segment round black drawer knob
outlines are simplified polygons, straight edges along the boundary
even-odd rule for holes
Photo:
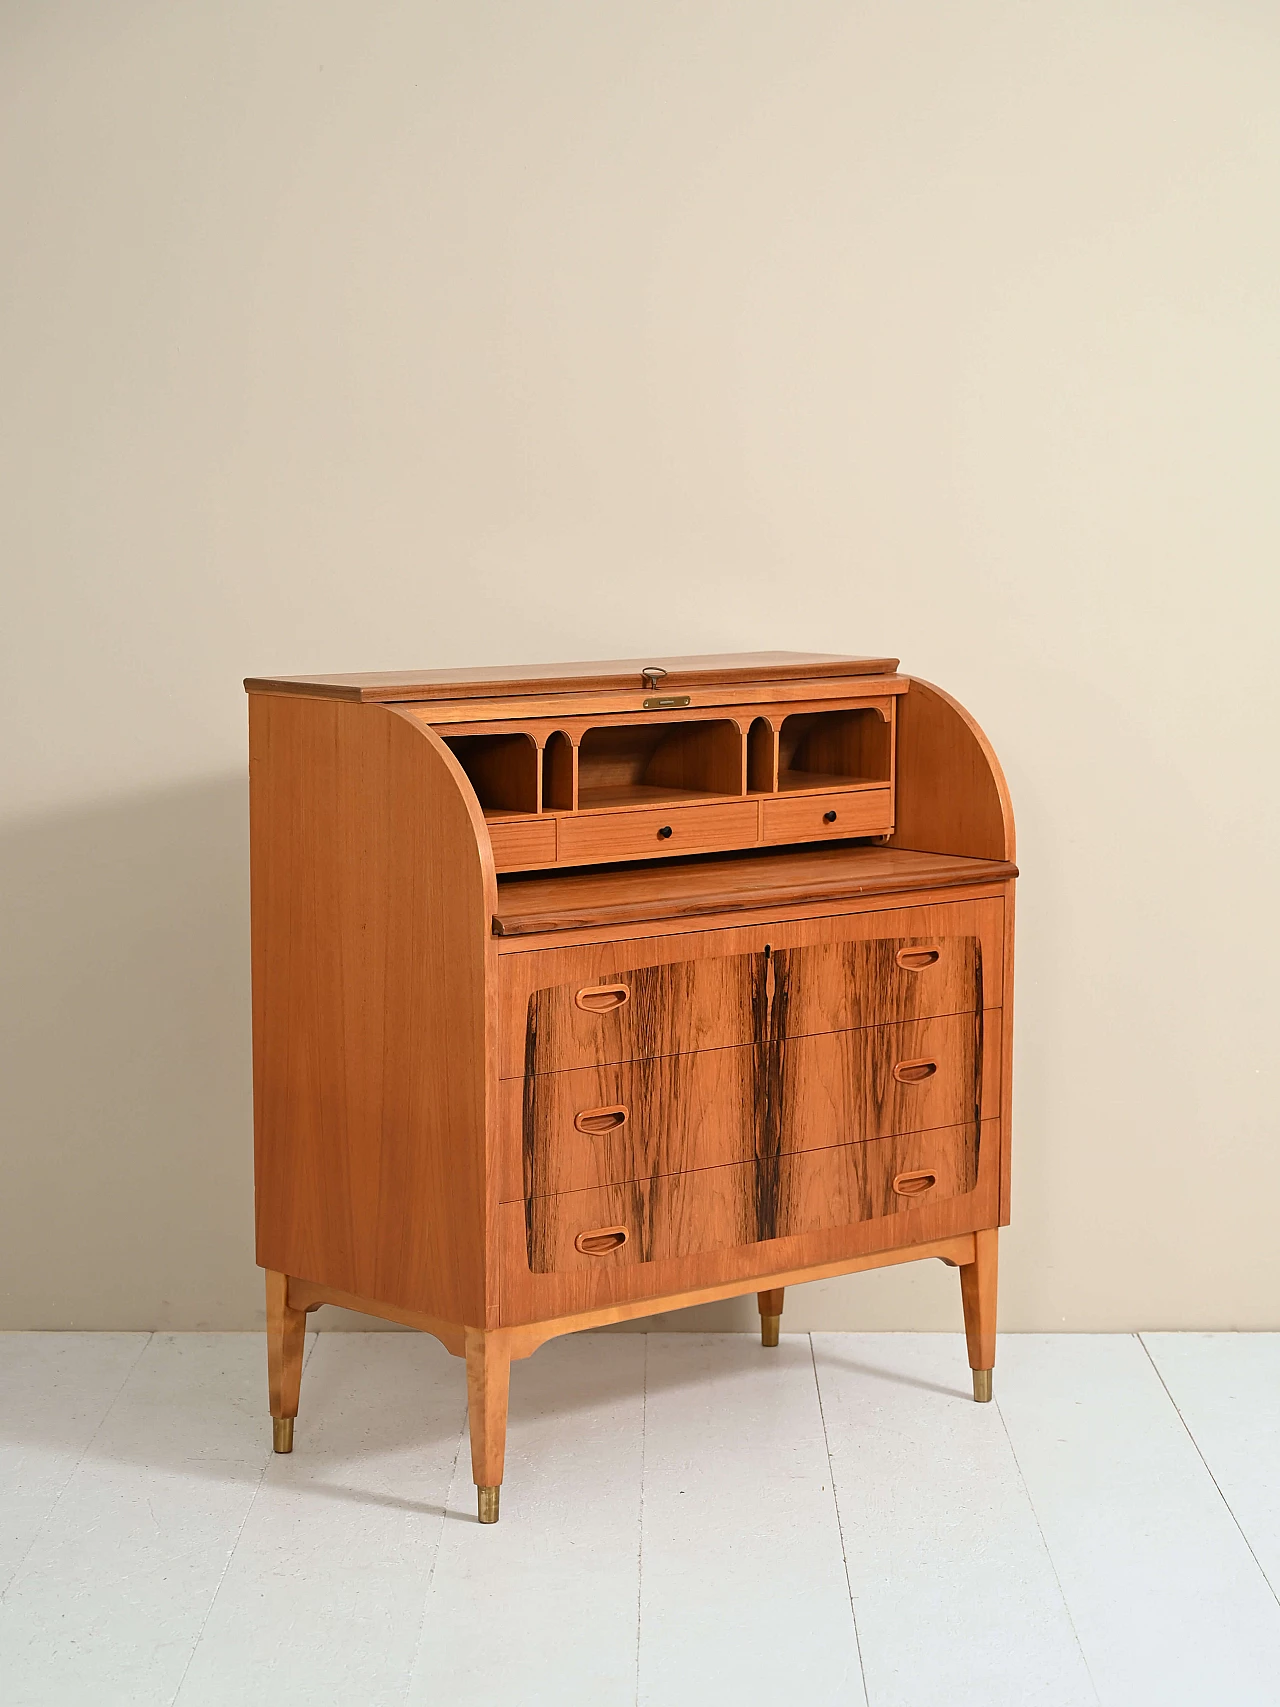
[[[671,826],[664,826],[658,829],[657,834],[659,839],[668,839],[672,836],[673,831]]]
[[[837,812],[834,810],[828,810],[823,815],[823,822],[828,824],[836,822],[837,817]]]

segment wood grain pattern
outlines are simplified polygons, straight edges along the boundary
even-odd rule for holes
[[[964,1015],[781,1041],[775,1081],[765,1049],[753,1044],[500,1081],[498,1108],[503,1201],[585,1189],[804,1149],[824,1149],[853,1141],[958,1124],[976,1115],[991,1119],[1000,1112],[1000,1009],[981,1015]],[[894,1078],[898,1063],[924,1060],[937,1069],[914,1081]],[[772,1080],[779,1089],[776,1128],[765,1126]],[[625,1112],[594,1122],[574,1123],[592,1110]]]
[[[633,1319],[661,1310],[678,1309],[751,1293],[761,1285],[780,1288],[918,1260],[942,1260],[955,1268],[974,1261],[974,1233],[966,1233],[824,1261],[778,1271],[754,1269],[747,1278],[724,1280],[654,1298],[647,1296],[532,1322],[517,1323],[501,1329],[513,1359],[526,1357],[553,1337]],[[466,1329],[460,1324],[449,1324],[385,1302],[289,1278],[289,1299],[300,1310],[331,1303],[435,1335],[454,1355],[465,1356]],[[776,1246],[761,1248],[772,1255]]]
[[[571,979],[529,991],[522,1013],[507,1005],[512,1027],[505,1039],[504,1076],[548,1073],[652,1056],[671,1056],[754,1040],[757,957],[743,955],[712,955],[624,969],[616,968],[596,957],[577,974],[562,962],[532,971],[571,971]],[[582,991],[616,987],[626,995],[620,1006],[601,1008],[582,1004]]]
[[[802,794],[787,798],[766,799],[761,802],[761,840],[774,843],[822,838],[833,839],[890,833],[893,827],[893,799],[891,790],[887,787],[835,793]]]
[[[823,1149],[862,1139],[900,1134],[994,1118],[1000,1113],[1000,1009],[786,1040],[781,1045],[778,1147],[783,1151]],[[894,1069],[906,1062],[921,1062],[937,1069],[919,1078],[898,1079]],[[768,1153],[763,1138],[757,1153]]]
[[[892,731],[889,700],[877,705],[848,710],[829,709],[816,712],[793,711],[782,719],[779,734],[779,766],[778,785],[780,789],[831,786],[837,779],[890,780],[892,753]]]
[[[497,1211],[496,1230],[502,1265],[501,1320],[504,1326],[532,1323],[724,1287],[723,1297],[767,1283],[767,1277],[832,1264],[851,1265],[855,1260],[912,1244],[948,1239],[994,1225],[998,1196],[999,1122],[985,1122],[978,1143],[978,1184],[972,1192],[931,1202],[928,1197],[904,1210],[882,1217],[766,1242],[704,1251],[698,1254],[635,1264],[606,1258],[560,1273],[534,1273],[529,1267],[526,1204],[504,1203]],[[580,1195],[584,1207],[594,1197],[600,1218],[582,1224],[604,1225],[608,1196],[634,1190],[628,1185]],[[731,1197],[734,1214],[742,1196]]]
[[[747,786],[750,791],[768,793],[776,792],[778,766],[777,737],[774,722],[767,716],[757,714],[748,726],[748,749]]]
[[[1003,1027],[1001,1082],[1005,1118],[1002,1124],[1000,1195],[998,1225],[1009,1225],[1011,1215],[1012,1092],[1013,1082],[1013,1030],[1012,1026],[1015,948],[1015,884],[1011,881],[1005,885],[1004,909],[1005,913],[1003,987],[1010,1022]]]
[[[635,793],[640,785],[649,793],[740,796],[744,793],[743,736],[734,720],[705,718],[690,722],[686,716],[651,718],[641,722],[608,724],[584,729],[578,741],[578,800],[583,811]]]
[[[523,731],[485,734],[449,734],[444,741],[462,768],[484,813],[538,813],[541,804],[538,749],[533,739]]]
[[[930,854],[893,848],[825,847],[782,854],[771,852],[677,864],[511,878],[500,880],[493,923],[495,935],[508,939],[578,929],[603,928],[789,906],[825,908],[869,896],[923,892],[1011,879],[1018,874],[1010,862]]]
[[[736,931],[711,931],[512,956],[501,963],[500,1075],[509,1077],[767,1040],[767,1035],[789,1036],[850,1029],[1000,1006],[1002,982],[1001,901],[903,909]],[[627,995],[624,1004],[597,1013],[577,1005],[581,990],[615,985]],[[766,958],[772,960],[770,993],[765,994]],[[760,1003],[772,1004],[767,1022],[761,1018]],[[929,962],[913,971],[913,958]]]
[[[619,1064],[503,1080],[498,1088],[504,1201],[582,1189],[695,1167],[746,1161],[755,1155],[754,1097],[758,1074],[757,1049],[751,1045],[668,1055]],[[583,1110],[625,1108],[626,1121],[610,1130],[593,1134],[574,1125]]]
[[[440,1317],[481,1324],[496,1305],[487,1285],[485,1222],[488,1159],[487,1096],[490,1049],[485,989],[494,976],[490,919],[496,894],[488,837],[457,762],[437,738],[391,709],[298,698],[250,698],[255,1153],[258,1261],[264,1266]]]
[[[552,862],[556,859],[557,840],[556,818],[534,818],[506,822],[489,821],[488,831],[496,870]]]
[[[543,747],[543,805],[545,811],[573,811],[577,809],[576,764],[576,750],[569,736],[561,730],[551,730],[545,737]]]
[[[474,1484],[480,1487],[497,1487],[503,1480],[511,1353],[508,1337],[502,1333],[468,1329],[466,1333],[466,1359],[469,1430]]]
[[[657,665],[667,672],[659,691],[665,693],[713,683],[790,681],[894,673],[898,659],[776,651],[747,653],[585,661],[540,665],[511,665],[401,672],[381,672],[249,678],[244,682],[248,692],[333,698],[359,702],[472,698],[519,689],[530,694],[633,686],[646,665]]]
[[[971,1363],[990,1368],[995,1322],[996,1225],[1008,1216],[1013,823],[1001,770],[974,719],[939,689],[890,674],[897,660],[756,654],[264,682],[250,700],[258,1250],[267,1281],[272,1413],[295,1413],[305,1310],[332,1301],[425,1329],[467,1356],[475,1476],[486,1490],[501,1481],[508,1364],[555,1333],[754,1289],[772,1335],[787,1284],[931,1254],[959,1263]],[[615,869],[494,878],[558,860]],[[830,844],[778,854],[757,845],[760,837]],[[656,690],[637,679],[647,662],[669,671]],[[893,831],[890,847],[858,847],[849,840]],[[662,696],[688,697],[687,707],[643,706]]]
[[[984,975],[983,939],[978,935],[947,932],[866,936],[850,940],[820,942],[774,952],[775,974],[779,989],[779,1034],[795,1037],[813,1033],[853,1029],[896,1021],[982,1011],[984,1006],[998,1006]],[[995,981],[999,988],[998,962]]]
[[[893,847],[965,856],[1014,861],[1016,842],[1012,808],[1003,772],[990,744],[972,716],[950,696],[931,684],[912,678],[909,692],[898,701],[896,813]]]
[[[438,1339],[452,1354],[460,1357],[465,1355],[465,1329],[463,1324],[452,1322],[378,1299],[291,1276],[288,1282],[288,1299],[291,1306],[298,1311],[307,1312],[327,1304],[390,1321],[427,1333]]]
[[[403,708],[432,725],[518,720],[525,727],[531,718],[544,718],[556,723],[567,716],[592,720],[607,716],[661,715],[648,705],[654,696],[637,684],[633,689],[574,689],[524,693],[516,686],[508,693],[458,699],[403,701]],[[852,691],[859,697],[895,697],[909,690],[908,678],[898,675],[772,681],[765,687],[753,681],[719,683],[711,686],[685,685],[679,691],[693,709],[726,707],[752,717],[762,701],[777,706],[817,707],[825,703],[840,705],[849,701]]]
[[[746,1278],[727,1279],[657,1297],[645,1296],[530,1322],[519,1322],[501,1329],[512,1359],[524,1359],[549,1340],[560,1335],[618,1323],[660,1311],[679,1309],[748,1294],[762,1287],[780,1289],[836,1276],[917,1261],[941,1260],[956,1268],[974,1261],[975,1234],[965,1232],[839,1258],[780,1270],[754,1268]],[[299,1310],[328,1302],[433,1334],[457,1356],[465,1357],[466,1329],[460,1324],[447,1324],[378,1300],[360,1297],[290,1278],[289,1297]],[[760,1247],[769,1256],[776,1253],[778,1246]],[[864,1238],[865,1229],[858,1228],[854,1236]]]
[[[754,843],[758,836],[758,805],[753,801],[741,800],[722,804],[666,805],[650,810],[583,813],[559,819],[559,858],[567,863],[631,859],[697,853]]]
[[[895,695],[795,703],[788,717],[768,703],[742,706],[728,719],[686,709],[648,709],[643,716],[483,718],[474,722],[435,723],[429,703],[405,708],[406,714],[441,736],[459,758],[487,818],[552,810],[569,815],[556,843],[560,862],[585,864],[617,859],[616,838],[596,825],[577,830],[577,814],[722,803],[746,796],[749,774],[757,787],[801,793],[876,790],[875,799],[846,803],[841,831],[833,831],[839,806],[772,810],[765,834],[758,813],[722,821],[713,834],[685,835],[714,827],[709,817],[654,824],[638,842],[639,822],[630,820],[622,857],[659,857],[833,836],[887,836],[893,825]],[[530,858],[524,869],[545,869],[546,859]],[[779,749],[789,768],[779,772]]]
[[[731,725],[746,733],[752,721],[762,718],[780,726],[786,715],[810,723],[817,719],[869,716],[886,740],[898,695],[895,691],[869,695],[860,681],[853,690],[848,682],[825,684],[822,696],[810,698],[816,684],[791,684],[792,689],[807,696],[778,705],[775,695],[728,701],[722,706],[694,706],[690,694],[690,705],[656,707],[647,700],[631,711],[587,714],[573,695],[560,700],[532,699],[511,704],[502,716],[494,715],[490,702],[467,702],[467,720],[442,719],[433,703],[405,705],[402,709],[415,720],[435,729],[446,739],[495,734],[508,735],[515,729],[542,743],[555,731],[565,732],[576,745],[589,735],[610,735],[611,741],[588,742],[601,747],[606,761],[613,740],[622,754],[635,754],[642,760],[661,740],[671,739],[676,749],[711,726]],[[888,780],[889,770],[880,762],[866,775]],[[892,678],[906,692],[907,678]],[[837,778],[827,774],[825,784],[835,787]],[[730,783],[732,792],[742,792],[737,783]]]
[[[977,1182],[979,1135],[973,1124],[783,1155],[767,1173],[754,1162],[687,1172],[525,1202],[527,1262],[531,1274],[565,1274],[634,1266],[740,1248],[886,1218],[901,1222],[923,1208],[974,1192]],[[602,1257],[587,1254],[574,1243],[585,1230],[615,1226],[627,1229],[627,1242]],[[929,1177],[934,1183],[917,1198],[895,1191],[894,1181],[905,1175]]]
[[[688,1288],[658,1297],[633,1298],[537,1320],[516,1322],[505,1330],[513,1359],[525,1358],[550,1339],[562,1335],[636,1319],[657,1312],[686,1308],[747,1294],[763,1286],[768,1291],[914,1261],[941,1260],[954,1267],[973,1260],[974,1233],[964,1233],[923,1240],[904,1247],[888,1248],[764,1272],[756,1269],[748,1276]],[[865,1242],[865,1227],[836,1236],[844,1243],[853,1238]],[[777,1252],[778,1245],[759,1248],[770,1256]],[[537,1284],[554,1287],[557,1282],[542,1280]]]
[[[265,1276],[266,1298],[266,1322],[270,1416],[276,1419],[296,1418],[299,1410],[300,1384],[304,1358],[306,1311],[292,1305],[289,1296],[287,1275],[268,1269]]]
[[[554,948],[587,948],[612,943],[620,947],[638,941],[657,943],[687,932],[692,921],[682,918],[550,933],[513,940],[494,938],[500,955],[504,958]],[[744,932],[753,929],[781,942],[784,933],[813,919],[816,911],[810,905],[745,909],[724,917],[695,921],[711,930],[730,928]],[[999,885],[962,886],[943,892],[929,892],[919,897],[922,906],[940,902],[980,902],[1001,896]],[[857,897],[825,907],[820,915],[828,920],[878,914],[886,906],[884,897]]]
[[[976,1370],[992,1370],[995,1360],[997,1286],[998,1233],[992,1228],[976,1232],[974,1260],[959,1267],[969,1366]]]

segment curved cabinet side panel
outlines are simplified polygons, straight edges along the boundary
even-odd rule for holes
[[[474,807],[453,757],[436,739],[389,707],[251,694],[250,713],[255,1149],[258,1261],[265,1266],[384,1303],[458,1322],[484,1322],[487,1305],[484,1262],[488,1048],[485,1017],[494,881],[487,836],[477,838]]]
[[[1015,856],[1014,820],[1007,784],[990,742],[971,715],[952,697],[931,684],[912,677],[909,691],[898,699],[895,830],[889,846],[943,854],[1013,860]]]

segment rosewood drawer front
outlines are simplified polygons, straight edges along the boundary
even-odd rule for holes
[[[708,1050],[504,1081],[499,1094],[503,1201],[589,1188],[956,1124],[999,1114],[1000,1011],[782,1041],[779,1045]]]
[[[769,1156],[772,1142],[778,1153],[827,1149],[853,1142],[964,1124],[999,1115],[1000,1010],[789,1039],[781,1047],[773,1095],[780,1108],[772,1130],[761,1133],[760,1156]]]
[[[979,1128],[974,1124],[778,1157],[766,1171],[750,1164],[713,1168],[529,1201],[526,1217],[528,1266],[533,1273],[565,1273],[608,1265],[630,1266],[878,1220],[897,1219],[894,1237],[909,1243],[912,1211],[975,1191],[978,1176]]]
[[[739,954],[686,960],[617,971],[607,961],[570,982],[532,991],[520,1020],[520,1033],[504,1039],[504,1074],[540,1073],[750,1043],[756,1035],[757,988],[763,975],[764,955]]]
[[[775,1033],[790,1037],[976,1011],[995,1004],[986,985],[982,939],[975,934],[909,935],[831,942],[775,951],[773,957],[771,1006]]]
[[[805,943],[797,926],[709,932],[670,939],[685,954],[658,964],[628,963],[628,955],[651,956],[664,945],[654,940],[503,956],[500,1014],[500,1071],[503,1078],[572,1068],[964,1012],[1001,1005],[1001,902],[971,902],[818,921],[825,940]],[[758,945],[753,952],[733,953],[748,942]]]
[[[772,798],[762,802],[761,840],[768,843],[782,843],[798,840],[886,835],[893,830],[893,798],[891,788]]]
[[[756,1104],[762,1079],[757,1047],[750,1045],[657,1057],[502,1082],[499,1092],[503,1200],[560,1193],[688,1169],[748,1161],[756,1155]]]
[[[559,858],[562,862],[627,860],[680,853],[688,854],[714,851],[754,844],[758,834],[758,806],[753,800],[628,811],[614,811],[565,817],[559,823]]]

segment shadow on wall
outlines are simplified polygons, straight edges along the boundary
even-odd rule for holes
[[[27,1328],[251,1327],[262,1319],[259,1276],[253,1258],[247,778],[236,774],[33,820],[0,836],[0,904],[3,908],[3,1016],[0,1071],[3,1105],[3,1189],[0,1193],[0,1326]]]
[[[251,1329],[264,1323],[262,1285],[253,1250],[251,1048],[247,779],[239,773],[32,820],[0,836],[0,1328]],[[934,1313],[914,1316],[935,1326],[959,1325],[955,1277],[939,1275],[861,1276],[854,1282],[823,1283],[790,1296],[787,1328],[846,1325],[847,1307],[821,1309],[822,1296],[839,1287],[911,1286],[934,1298]],[[759,1330],[755,1298],[751,1295],[608,1330]],[[326,1306],[313,1321],[316,1327],[396,1330],[389,1324]]]
[[[247,777],[231,775],[34,819],[0,834],[3,988],[0,998],[0,1168],[0,1328],[249,1329],[263,1323],[262,1286],[253,1251],[250,966]],[[756,1312],[753,1297],[651,1325],[752,1327]],[[389,1324],[328,1307],[312,1320],[320,1328],[395,1329]]]

